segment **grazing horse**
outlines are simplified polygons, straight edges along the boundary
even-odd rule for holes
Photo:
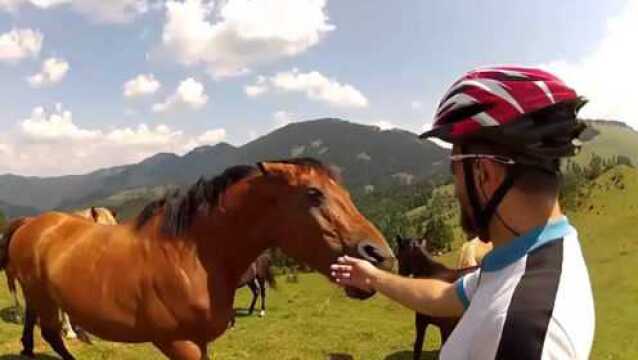
[[[486,254],[491,251],[493,247],[491,242],[487,243],[483,242],[477,237],[473,239],[464,243],[460,251],[457,264],[458,269],[464,268],[478,266]]]
[[[252,315],[258,298],[261,298],[261,309],[259,315],[261,317],[265,316],[266,310],[265,306],[266,296],[266,284],[273,289],[276,288],[276,281],[271,269],[272,261],[270,255],[266,254],[262,254],[253,262],[240,278],[238,289],[243,287],[248,286],[252,293],[252,299],[248,313]],[[230,325],[231,327],[235,325],[235,316],[233,316]]]
[[[433,259],[427,250],[427,242],[425,239],[419,240],[408,239],[397,236],[396,240],[398,247],[396,254],[399,262],[399,274],[403,276],[412,276],[418,278],[437,279],[452,283],[465,274],[476,270],[476,267],[460,269],[451,269]],[[420,360],[427,326],[432,325],[439,327],[441,334],[441,344],[444,344],[458,322],[458,318],[437,317],[416,313],[415,320],[416,335],[413,350],[413,360]]]
[[[53,212],[44,214],[19,227],[9,239],[7,271],[15,275],[25,294],[26,318],[22,339],[24,355],[33,356],[33,327],[38,320],[44,340],[65,360],[73,359],[60,336],[59,309],[66,311],[78,326],[107,341],[136,343],[151,342],[171,360],[198,360],[207,358],[207,344],[224,333],[233,313],[233,300],[241,276],[261,252],[272,247],[279,247],[283,252],[329,276],[331,264],[343,254],[368,259],[381,269],[391,269],[395,259],[381,233],[356,209],[348,193],[328,167],[313,159],[260,162],[257,167],[249,166],[232,167],[210,180],[199,179],[188,191],[175,193],[148,205],[133,222],[117,225],[98,225],[74,216]],[[346,287],[345,295],[360,299],[370,298],[374,293]]]

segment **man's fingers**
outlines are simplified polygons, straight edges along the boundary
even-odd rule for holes
[[[336,281],[337,284],[343,287],[356,287],[354,283],[353,283],[351,279],[343,279],[337,278]]]
[[[332,272],[332,276],[337,279],[348,279],[352,278],[352,274],[348,272],[343,272],[339,273],[335,272]]]
[[[344,265],[334,264],[332,265],[331,266],[331,270],[337,272],[342,272],[346,271],[348,272],[352,271],[352,266],[350,265]]]
[[[345,255],[345,256],[340,257],[336,260],[340,263],[343,264],[353,264],[362,260],[355,258]]]

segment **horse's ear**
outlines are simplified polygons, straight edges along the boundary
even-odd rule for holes
[[[95,207],[91,207],[91,215],[93,219],[93,220],[97,222],[99,217],[99,213],[97,211]]]
[[[404,241],[403,237],[399,234],[397,234],[395,238],[395,240],[400,250],[401,249],[404,247]]]
[[[115,209],[109,208],[109,210],[114,218],[117,218],[117,211]]]
[[[257,166],[261,172],[265,175],[276,175],[289,174],[294,172],[296,167],[292,164],[285,163],[279,162],[272,162],[266,161],[268,162],[261,162],[257,163]]]

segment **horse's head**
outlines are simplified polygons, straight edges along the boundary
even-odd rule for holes
[[[424,239],[420,240],[416,240],[409,238],[404,238],[398,234],[396,238],[397,248],[396,255],[397,255],[399,270],[399,274],[403,276],[417,275],[423,266],[423,260],[427,255],[427,241]]]
[[[272,241],[285,252],[313,267],[325,275],[329,274],[330,265],[340,256],[347,255],[365,259],[379,267],[388,270],[392,269],[395,260],[392,252],[380,231],[357,210],[349,194],[340,184],[332,172],[318,161],[310,159],[297,159],[295,160],[259,163],[259,167],[263,174],[262,179],[268,199],[268,221],[275,237]],[[353,289],[346,289],[348,296],[362,299],[374,295]]]

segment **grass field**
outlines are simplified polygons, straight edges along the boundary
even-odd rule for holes
[[[288,283],[281,279],[279,289],[269,292],[268,314],[265,318],[238,316],[236,328],[229,331],[211,347],[212,359],[258,359],[262,360],[325,359],[330,353],[349,353],[356,359],[376,359],[399,360],[410,359],[413,336],[413,313],[378,296],[364,303],[344,298],[343,293],[316,274],[301,275],[299,283]],[[592,359],[638,359],[638,294],[638,171],[627,168],[620,168],[603,175],[588,191],[589,195],[582,203],[579,211],[569,214],[572,222],[579,230],[594,289],[597,314],[597,327]],[[93,347],[70,341],[70,348],[79,359],[161,359],[161,355],[148,345],[127,345],[98,342]],[[18,359],[11,355],[19,351],[21,326],[0,322],[0,360]],[[11,304],[4,281],[0,279],[0,309]],[[426,347],[429,351],[438,347],[438,331],[430,331]],[[237,297],[236,306],[243,307],[249,303],[248,292],[242,289]],[[51,351],[38,339],[37,351],[45,353],[40,359],[50,359]],[[434,359],[436,352],[427,351],[423,359]],[[444,258],[449,263],[454,257],[451,253]]]

